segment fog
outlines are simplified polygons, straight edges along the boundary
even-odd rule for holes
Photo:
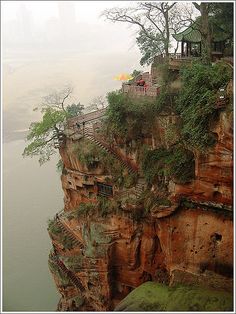
[[[71,85],[74,89],[71,101],[79,101],[87,107],[96,96],[105,95],[110,91],[120,88],[121,84],[112,78],[121,72],[130,73],[135,69],[144,69],[138,64],[141,56],[135,42],[136,29],[121,23],[112,23],[99,16],[104,9],[115,6],[128,6],[130,2],[85,1],[5,1],[2,4],[2,45],[3,93],[3,113],[4,141],[21,137],[20,132],[27,129],[31,121],[39,118],[38,113],[33,113],[33,108],[41,103],[42,97],[54,90],[60,90],[66,85]]]
[[[47,219],[52,218],[63,206],[63,195],[60,182],[60,177],[56,172],[56,163],[59,158],[58,154],[48,163],[40,168],[36,158],[21,158],[25,143],[24,139],[30,123],[40,118],[40,113],[32,110],[41,104],[43,97],[55,90],[59,91],[69,85],[74,88],[73,94],[67,103],[80,102],[87,107],[95,97],[104,95],[108,92],[121,87],[121,82],[112,79],[121,72],[131,73],[135,69],[141,69],[139,62],[141,56],[135,44],[135,29],[129,28],[125,25],[106,22],[99,16],[104,9],[113,6],[128,5],[122,2],[40,1],[2,1],[1,5],[2,9],[2,97],[3,129],[3,235],[3,310],[8,311],[54,311],[60,298],[48,268],[48,256],[51,244],[47,231]]]

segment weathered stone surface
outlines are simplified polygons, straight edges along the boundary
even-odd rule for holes
[[[150,214],[143,218],[138,217],[138,213],[144,208],[137,203],[118,206],[119,196],[119,189],[113,194],[116,199],[116,208],[110,211],[105,211],[97,202],[97,182],[107,183],[110,175],[101,167],[91,170],[80,164],[73,149],[77,141],[67,139],[66,146],[60,151],[65,168],[61,177],[65,204],[64,212],[61,216],[64,225],[82,245],[77,244],[69,249],[65,249],[59,237],[50,232],[55,250],[65,265],[82,283],[86,292],[82,292],[54,266],[51,270],[58,289],[62,296],[58,306],[59,311],[67,310],[76,311],[102,311],[111,310],[134,289],[147,281],[154,281],[171,285],[179,283],[201,286],[222,290],[232,291],[233,242],[232,199],[233,190],[232,185],[233,168],[232,151],[233,147],[232,118],[230,113],[222,110],[218,123],[211,129],[217,134],[218,140],[217,144],[205,154],[195,153],[195,179],[187,184],[178,184],[172,181],[168,185],[168,198],[171,202],[170,207],[161,205],[153,207]],[[144,138],[143,142],[154,148],[160,147],[165,141],[165,125],[177,121],[175,116],[159,118],[150,138]],[[85,214],[78,211],[78,206],[82,204],[97,204],[94,210]],[[209,308],[204,302],[203,309],[211,311],[217,304],[219,310],[232,307],[217,301]],[[137,163],[138,152],[134,144],[126,157]],[[198,304],[196,309],[194,304],[184,304],[180,302],[181,306],[180,310],[187,309],[192,306],[195,311],[202,307]],[[116,142],[116,150],[125,155],[127,151],[123,144]],[[175,303],[168,307],[165,302],[166,309],[179,309]],[[158,187],[153,186],[152,190],[157,191]]]

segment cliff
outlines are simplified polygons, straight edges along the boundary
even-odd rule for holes
[[[185,150],[186,156],[185,166],[186,170],[184,182],[174,176],[158,175],[153,182],[147,182],[145,175],[145,169],[141,161],[144,155],[143,146],[148,147],[152,154],[164,146],[167,151],[177,140],[168,132],[179,122],[179,116],[172,113],[156,116],[152,125],[137,139],[126,140],[105,132],[106,123],[102,121],[104,111],[77,118],[68,122],[64,140],[59,150],[63,164],[63,169],[61,177],[65,207],[50,223],[48,228],[53,247],[49,257],[49,266],[61,297],[58,306],[58,311],[104,311],[113,310],[131,291],[145,282],[151,281],[171,286],[182,284],[232,292],[233,282],[233,244],[232,195],[233,165],[232,153],[233,147],[233,130],[232,111],[229,105],[218,109],[218,118],[210,126],[217,142],[205,152]]]

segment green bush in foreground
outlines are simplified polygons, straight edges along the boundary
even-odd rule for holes
[[[119,303],[115,309],[115,311],[207,311],[233,311],[233,295],[227,292],[211,290],[198,287],[184,286],[170,287],[159,283],[151,282],[146,282],[134,290],[124,299]]]

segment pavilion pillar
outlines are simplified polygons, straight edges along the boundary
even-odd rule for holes
[[[184,41],[182,41],[181,44],[181,57],[184,57]]]
[[[190,56],[189,55],[189,42],[187,42],[186,53],[186,57]]]
[[[190,41],[189,46],[189,56],[191,56],[192,47],[192,43]]]

